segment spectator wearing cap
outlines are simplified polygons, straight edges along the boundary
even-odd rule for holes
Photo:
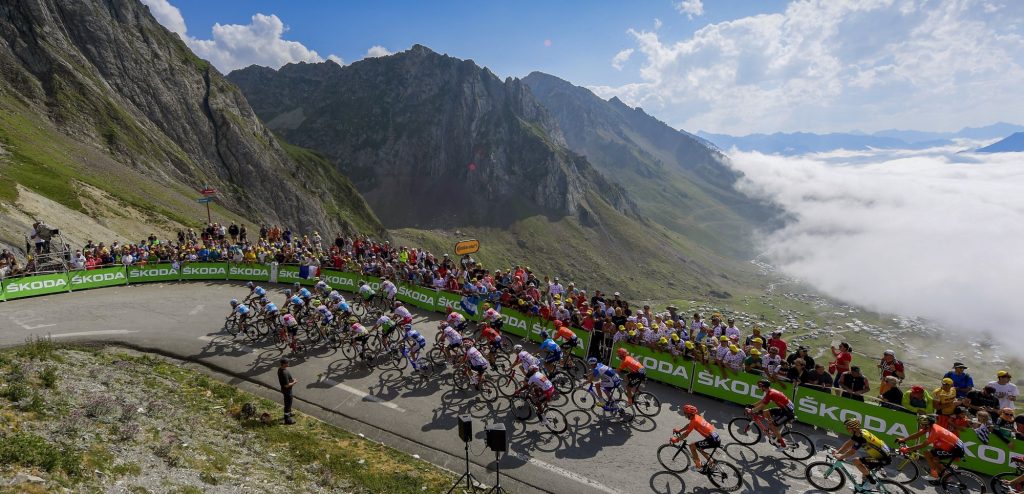
[[[283,397],[284,407],[284,423],[288,425],[296,423],[292,418],[292,406],[293,398],[292,389],[296,382],[289,370],[289,361],[286,357],[280,360],[278,372],[279,383]]]
[[[769,377],[775,377],[781,367],[782,359],[779,355],[777,347],[767,347],[767,353],[762,353],[762,369],[765,375]]]
[[[883,381],[886,377],[893,376],[902,382],[905,378],[905,372],[903,363],[895,357],[895,352],[892,350],[885,350],[881,359],[878,365]]]
[[[933,405],[938,416],[936,421],[941,427],[948,428],[950,418],[959,402],[957,398],[956,390],[953,379],[945,376],[941,381],[941,386],[933,391]]]
[[[809,349],[805,346],[800,345],[794,353],[790,354],[786,359],[792,366],[798,358],[804,361],[806,369],[813,369],[815,366],[815,360],[808,353]]]
[[[842,396],[848,398],[859,401],[864,401],[863,395],[870,390],[867,380],[862,374],[858,366],[852,366],[850,370],[841,375],[839,379],[839,383],[842,390]]]
[[[761,334],[761,330],[759,326],[755,324],[752,328],[751,335],[746,338],[745,342],[745,346],[749,347],[753,344],[753,340],[756,339],[761,340],[762,344],[765,338]]]
[[[744,371],[755,374],[761,374],[762,368],[761,350],[757,348],[750,348],[748,351],[748,355],[744,362]]]
[[[722,359],[723,364],[728,368],[735,371],[739,371],[744,369],[745,365],[746,356],[742,350],[735,344],[729,344],[726,355]]]
[[[967,366],[960,362],[955,362],[953,366],[953,370],[946,373],[944,377],[952,380],[956,393],[957,398],[965,398],[968,392],[972,390],[974,385],[972,377],[966,373]]]
[[[931,413],[934,404],[933,397],[926,391],[924,387],[917,385],[913,385],[908,393],[904,393],[902,403],[903,408],[912,413],[919,414],[926,414]]]
[[[832,386],[839,387],[839,380],[841,376],[849,370],[852,362],[852,347],[846,342],[840,342],[839,347],[831,346],[830,348],[835,360],[829,364],[829,372],[835,375],[835,380]]]
[[[788,355],[787,351],[788,347],[786,343],[782,338],[783,330],[782,328],[777,328],[772,332],[771,336],[766,343],[769,348],[773,347],[778,349],[778,353],[780,356],[784,356]]]
[[[900,380],[895,376],[890,376],[883,377],[879,390],[879,398],[883,407],[893,409],[900,409],[902,405],[904,392],[899,389]]]
[[[722,335],[714,339],[719,343],[716,349],[715,359],[719,362],[723,362],[726,356],[729,352],[729,348],[730,344],[728,337],[724,335]]]
[[[975,415],[980,411],[985,411],[995,413],[1001,408],[998,397],[995,394],[995,388],[990,385],[987,385],[980,390],[972,390],[962,401],[962,406],[966,407],[970,413]]]
[[[1016,385],[1010,381],[1012,377],[1008,371],[1003,370],[996,372],[997,380],[988,383],[988,386],[993,388],[995,396],[999,399],[1000,408],[1008,408],[1013,409],[1015,406],[1015,401],[1018,395],[1018,389]]]

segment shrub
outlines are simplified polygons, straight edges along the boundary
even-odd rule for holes
[[[20,432],[4,437],[0,437],[0,464],[9,465],[20,465],[28,467],[38,467],[50,472],[60,470],[71,476],[80,475],[82,459],[80,453],[70,448],[58,446],[35,434]]]
[[[112,422],[120,416],[122,408],[120,400],[106,394],[97,395],[92,398],[85,404],[84,409],[86,416],[102,422]]]
[[[56,351],[61,347],[48,336],[43,337],[39,336],[32,336],[26,339],[25,345],[19,348],[15,352],[17,356],[34,360],[59,360],[59,356]]]
[[[54,389],[59,381],[59,377],[56,366],[48,365],[39,374],[40,379],[44,387],[48,389]]]

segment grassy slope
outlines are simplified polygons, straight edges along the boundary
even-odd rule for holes
[[[273,491],[311,492],[316,490],[401,493],[444,492],[453,480],[449,473],[400,452],[299,414],[297,425],[289,427],[235,418],[243,403],[254,403],[259,413],[267,411],[279,417],[280,405],[254,396],[163,359],[111,350],[61,349],[44,340],[0,352],[0,373],[6,376],[0,391],[0,473],[5,479],[26,470],[47,479],[46,485],[17,488],[44,493],[63,487],[79,493],[128,488],[128,492],[149,492],[155,487],[166,492],[200,492],[212,486],[228,490],[240,490],[242,485],[278,486],[281,477],[288,477],[288,484]],[[104,388],[125,405],[104,406],[95,389]]]

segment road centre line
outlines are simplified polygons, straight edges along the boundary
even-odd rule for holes
[[[583,484],[591,488],[610,494],[625,494],[623,493],[578,474],[533,458],[528,455],[514,451],[510,449],[507,454],[528,463],[556,474]]]
[[[353,387],[328,379],[320,379],[318,382],[330,385],[332,388],[336,388],[358,396],[363,399],[367,400],[403,413],[407,411],[395,404]]]

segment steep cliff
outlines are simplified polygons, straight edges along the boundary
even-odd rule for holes
[[[194,189],[209,184],[221,190],[216,210],[220,219],[274,222],[304,229],[384,231],[378,221],[348,180],[327,161],[283,144],[259,120],[240,91],[207,62],[196,57],[176,35],[164,29],[138,0],[10,0],[0,4],[0,105],[6,114],[0,123],[0,142],[9,152],[0,159],[0,200],[14,209],[23,208],[26,190],[72,210],[114,222],[110,208],[96,206],[95,194],[151,216],[147,219],[166,229],[206,219],[193,201]],[[46,215],[48,211],[22,211],[31,215]]]

